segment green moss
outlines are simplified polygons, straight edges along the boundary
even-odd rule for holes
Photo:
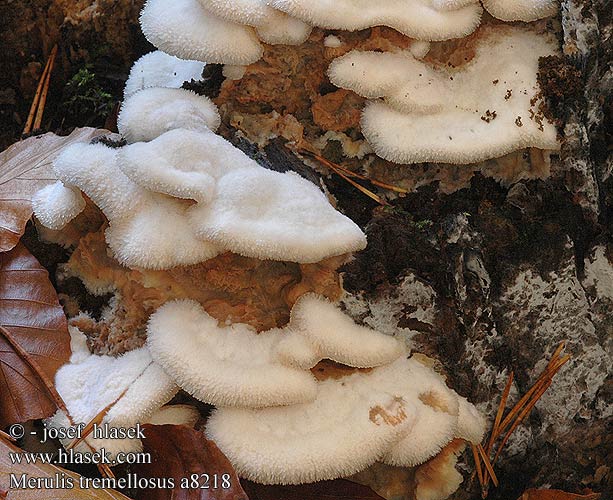
[[[63,105],[66,117],[70,121],[82,126],[103,122],[112,110],[115,104],[115,100],[112,94],[106,91],[102,86],[95,73],[91,72],[91,66],[87,66],[80,69],[65,85],[64,92]]]

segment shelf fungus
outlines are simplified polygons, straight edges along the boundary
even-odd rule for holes
[[[481,0],[485,8],[492,16],[504,21],[518,21],[531,22],[540,19],[556,15],[559,9],[559,5],[557,0]]]
[[[374,367],[391,362],[401,356],[405,351],[401,343],[395,339],[357,325],[336,307],[323,298],[310,294],[301,297],[294,306],[289,324],[285,327],[258,333],[247,325],[241,324],[221,325],[204,311],[200,305],[192,301],[179,301],[167,303],[151,316],[148,328],[148,345],[155,359],[182,388],[202,401],[219,406],[261,407],[296,404],[314,400],[317,394],[317,382],[309,370],[324,358],[356,367]]]
[[[112,460],[119,454],[142,450],[141,440],[134,436],[116,438],[113,429],[122,429],[134,428],[136,424],[146,423],[180,390],[159,365],[152,360],[149,350],[145,347],[131,351],[119,357],[93,355],[89,352],[84,335],[76,327],[71,327],[71,343],[72,355],[69,363],[58,370],[55,379],[55,387],[66,405],[69,415],[60,410],[45,422],[47,427],[61,429],[88,423],[98,416],[104,416],[99,423],[99,428],[104,430],[99,435],[91,434],[75,448],[81,453],[103,450],[108,453]],[[157,421],[168,421],[171,416],[182,423],[193,420],[193,414],[184,412],[169,415],[167,407],[163,414],[155,417]],[[67,446],[73,439],[65,439],[62,445]]]
[[[143,142],[151,141],[168,131],[179,128],[193,130],[209,129],[215,132],[220,124],[220,117],[217,108],[209,98],[198,95],[191,91],[178,88],[160,88],[152,87],[137,92],[124,100],[118,118],[118,130],[128,143]]]
[[[204,69],[204,63],[197,61],[183,60],[160,51],[154,51],[143,56],[135,62],[131,69],[129,77],[125,85],[124,92],[124,98],[127,98],[140,90],[151,87],[180,88],[185,81],[200,80]]]
[[[539,58],[556,53],[556,42],[551,35],[537,33],[530,28],[503,26],[483,27],[476,40],[475,53],[471,60],[457,67],[444,66],[415,59],[409,52],[389,53],[352,51],[332,63],[329,69],[330,80],[336,85],[353,91],[372,100],[365,108],[361,122],[363,134],[379,156],[395,163],[437,162],[459,164],[468,164],[499,157],[517,150],[532,147],[545,150],[559,149],[556,127],[544,115],[539,106],[542,102],[536,78]]]
[[[333,4],[325,0],[269,0],[270,5],[312,25],[324,28],[354,31],[377,26],[388,26],[412,38],[433,41],[462,37],[472,33],[480,23],[482,8],[478,0],[383,0],[375,2],[365,2],[361,0],[337,0]]]
[[[65,187],[58,186],[37,195],[34,210],[42,224],[58,230],[68,217],[57,215],[56,205],[66,205],[66,198],[77,196],[71,188],[79,188],[103,211],[109,221],[106,239],[116,258],[127,267],[162,269],[202,262],[228,250],[248,257],[304,263],[318,262],[326,258],[363,249],[367,240],[357,225],[334,209],[323,192],[316,186],[293,172],[280,173],[267,170],[204,125],[208,118],[202,118],[202,130],[197,132],[183,129],[170,130],[148,142],[138,142],[119,148],[108,147],[103,144],[76,144],[64,150],[54,163],[54,171]],[[146,133],[149,138],[166,128],[159,124],[151,127]],[[172,91],[167,89],[146,89],[134,95],[132,99],[139,99],[139,94]],[[123,126],[129,121],[124,114]],[[209,114],[210,121],[217,117]]]
[[[330,377],[317,383],[317,398],[311,402],[282,407],[254,408],[218,408],[209,419],[206,430],[208,437],[213,439],[230,460],[240,476],[263,484],[296,484],[345,477],[363,470],[379,461],[405,466],[421,464],[438,453],[456,437],[461,426],[480,427],[479,439],[483,436],[484,424],[480,416],[475,423],[460,424],[459,396],[449,389],[435,372],[421,365],[416,360],[403,357],[390,364],[369,370],[355,371],[341,377]]]
[[[262,56],[263,50],[253,28],[231,22],[216,16],[204,8],[198,0],[148,0],[141,14],[140,20],[141,28],[146,38],[159,49],[167,53],[183,59],[195,60],[207,63],[219,63],[235,65],[245,65],[257,61]]]

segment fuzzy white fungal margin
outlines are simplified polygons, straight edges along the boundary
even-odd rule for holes
[[[130,143],[151,141],[168,131],[179,128],[194,130],[209,129],[213,131],[217,130],[221,120],[216,106],[208,97],[200,96],[189,90],[169,88],[148,88],[137,92],[124,100],[119,114],[117,123],[120,134]]]
[[[559,9],[558,0],[481,0],[485,8],[492,16],[504,21],[518,21],[531,22],[543,18],[555,16]]]
[[[36,214],[37,219],[46,227],[53,230],[60,230],[84,210],[86,203],[79,190],[75,188],[66,187],[59,181],[41,189],[33,196],[32,201],[33,210]]]
[[[324,299],[313,295],[300,297],[293,309],[290,323],[284,329],[274,329],[258,334],[245,324],[222,326],[205,312],[200,305],[192,301],[179,301],[167,303],[151,316],[148,328],[148,345],[154,357],[179,384],[183,389],[206,403],[224,406],[259,407],[296,404],[312,400],[316,397],[316,382],[309,370],[324,358],[359,367],[372,367],[393,361],[405,352],[402,344],[395,339],[357,325],[333,305]]]
[[[557,53],[557,43],[551,35],[538,34],[528,28],[505,26],[483,29],[477,41],[474,58],[458,68],[439,67],[417,60],[407,51],[399,53],[351,52],[333,62],[329,69],[330,78],[335,85],[352,90],[365,97],[372,99],[384,97],[385,102],[373,101],[366,105],[362,118],[362,132],[379,156],[395,163],[437,162],[467,164],[498,157],[529,146],[550,151],[559,148],[555,125],[547,120],[538,109],[539,86],[536,81],[539,57]]]
[[[154,51],[143,56],[134,63],[124,89],[124,99],[139,91],[151,87],[180,88],[184,82],[193,80],[197,81],[201,79],[203,70],[205,65],[200,61],[183,60],[160,51]]]
[[[332,3],[328,0],[269,0],[269,5],[314,26],[330,29],[339,29],[353,31],[381,25],[388,26],[412,38],[433,41],[462,37],[472,33],[480,23],[482,8],[477,0],[463,0],[452,2],[443,2],[435,0],[383,0],[375,1],[353,0],[336,0]]]
[[[148,40],[154,45],[165,52],[183,59],[195,60],[210,63],[245,65],[252,63],[260,59],[263,50],[253,28],[230,22],[216,16],[208,11],[196,0],[147,0],[140,17],[141,29]]]
[[[413,466],[424,462],[435,455],[458,434],[459,396],[449,389],[435,372],[413,359],[402,358],[390,364],[365,372],[357,372],[339,379],[331,378],[317,383],[317,397],[315,401],[286,407],[252,408],[218,408],[209,419],[206,431],[209,438],[215,441],[242,477],[264,484],[297,484],[344,477],[360,471],[380,460],[400,466]]]
[[[60,410],[45,422],[51,428],[69,427],[72,421],[75,425],[88,423],[103,410],[110,406],[101,423],[113,428],[132,428],[138,423],[144,423],[177,393],[179,389],[160,367],[152,359],[148,349],[144,347],[129,352],[119,357],[92,355],[84,352],[84,336],[76,327],[70,327],[71,346],[80,346],[71,358],[70,362],[59,369],[55,378],[55,387],[65,403],[70,415],[70,419]],[[139,439],[109,439],[90,436],[75,449],[85,453],[90,452],[88,444],[96,450],[103,448],[114,458],[118,452],[141,451],[142,445]],[[71,439],[61,441],[65,447]]]

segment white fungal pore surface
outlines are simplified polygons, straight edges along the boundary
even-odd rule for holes
[[[144,347],[127,353],[119,357],[93,355],[88,351],[84,335],[78,329],[71,327],[71,346],[73,354],[69,363],[58,370],[55,379],[55,386],[66,405],[70,418],[60,410],[46,422],[52,428],[68,427],[73,424],[87,424],[105,408],[110,407],[100,424],[112,427],[132,428],[136,424],[145,422],[178,392],[178,387],[152,359],[148,349]],[[138,451],[143,447],[139,439],[107,439],[90,436],[77,447],[77,451],[86,452],[103,448],[114,457],[120,452]],[[70,442],[69,438],[62,443],[66,446]]]
[[[166,53],[182,58],[210,63],[217,63],[237,65],[247,65],[260,59],[263,49],[253,28],[225,20],[206,10],[198,0],[148,0],[141,14],[140,22],[143,33],[151,43]]]
[[[308,37],[311,31],[311,26],[280,11],[269,7],[265,0],[199,0],[202,6],[211,13],[224,19],[235,23],[242,24],[256,28],[259,38],[263,41],[270,44],[287,44],[296,45],[304,42]]]
[[[124,89],[124,99],[141,90],[152,87],[180,88],[185,81],[200,80],[205,65],[201,62],[197,61],[183,60],[160,51],[154,51],[143,56],[135,62],[131,69],[130,74]]]
[[[227,141],[206,128],[204,124],[199,132],[182,129],[171,130],[148,142],[138,142],[116,150],[100,144],[76,144],[64,150],[54,163],[55,173],[67,188],[79,188],[93,200],[109,219],[106,239],[116,258],[125,266],[155,269],[166,269],[180,265],[190,265],[207,260],[227,250],[249,257],[306,263],[317,262],[329,257],[363,249],[367,240],[357,225],[334,209],[318,187],[293,172],[280,173],[266,170]],[[54,227],[67,223],[65,214],[58,215],[57,206],[65,206],[67,190],[40,191],[34,208],[43,224]],[[144,132],[147,138],[173,125],[161,121]],[[172,89],[146,89],[145,93],[172,92]],[[139,99],[140,91],[131,98]]]
[[[504,21],[518,21],[531,22],[542,18],[554,16],[558,12],[559,6],[557,0],[482,0],[485,9],[493,16]]]
[[[369,99],[384,98],[384,102],[375,99],[367,105],[362,116],[362,132],[379,156],[396,163],[437,162],[467,164],[502,156],[513,151],[525,148],[558,149],[556,128],[540,112],[536,78],[539,57],[557,53],[553,37],[520,27],[497,26],[493,28],[483,28],[478,39],[474,59],[457,68],[443,67],[417,60],[408,51],[401,53],[351,52],[333,62],[329,69],[330,80],[338,86],[349,89]]]
[[[313,295],[300,297],[293,309],[290,323],[284,329],[275,329],[259,333],[245,324],[221,325],[204,311],[200,305],[192,301],[175,301],[163,306],[151,316],[148,328],[148,345],[154,357],[185,391],[205,402],[222,406],[260,407],[296,404],[314,400],[317,393],[316,381],[309,370],[324,358],[359,367],[378,366],[395,360],[405,352],[404,347],[395,339],[357,325],[327,300]]]
[[[383,25],[388,26],[410,37],[422,40],[443,40],[465,36],[474,31],[480,22],[482,10],[480,3],[475,0],[445,1],[435,0],[336,0],[332,2],[328,0],[268,0],[271,6],[312,25],[330,29],[340,29],[352,31]]]
[[[365,372],[360,372],[338,379],[333,378],[318,382],[316,401],[297,405],[256,409],[248,408],[218,408],[209,419],[206,432],[228,457],[240,476],[265,484],[297,484],[348,476],[364,469],[379,460],[398,465],[407,466],[421,463],[436,454],[458,434],[459,397],[447,387],[436,373],[412,359],[402,358],[390,364]]]
[[[148,88],[143,90],[136,92],[123,102],[117,123],[120,134],[130,143],[150,141],[170,130],[178,128],[193,130],[217,130],[220,124],[220,117],[216,106],[210,99],[204,96],[200,96],[191,91],[178,88]]]

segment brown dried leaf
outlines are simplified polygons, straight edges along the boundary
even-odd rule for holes
[[[9,500],[39,500],[43,498],[57,500],[130,500],[120,493],[110,489],[83,489],[79,487],[79,475],[75,473],[50,464],[22,464],[18,465],[12,464],[9,453],[22,453],[22,450],[0,438],[0,497]],[[53,485],[58,487],[51,488],[11,489],[11,473],[18,482],[24,473],[29,478],[40,478],[49,481],[54,481]],[[65,489],[61,489],[62,483],[66,486],[70,480],[75,487]],[[4,491],[6,496],[1,496]]]
[[[56,180],[52,171],[52,163],[64,147],[77,142],[87,142],[98,136],[108,134],[107,130],[88,128],[75,129],[69,136],[61,137],[51,133],[29,138],[13,145],[0,154],[0,252],[6,252],[15,247],[24,231],[27,222],[32,216],[31,198],[41,188]]]
[[[601,498],[600,494],[594,493],[583,495],[567,493],[561,490],[541,489],[530,489],[525,491],[519,500],[597,500]]]
[[[56,405],[50,395],[46,385],[32,367],[30,360],[36,364],[48,381],[53,381],[55,373],[70,357],[70,340],[66,319],[55,290],[49,280],[48,273],[21,243],[12,250],[0,256],[0,428],[12,423],[48,417],[55,411]]]
[[[271,486],[258,484],[247,481],[243,481],[245,489],[249,495],[250,500],[385,500],[368,487],[343,479],[330,481],[323,481],[315,483],[296,486]]]
[[[140,478],[173,478],[176,486],[172,489],[139,489],[135,500],[218,500],[249,500],[238,478],[229,461],[212,441],[207,440],[202,432],[184,426],[172,425],[144,425],[145,438],[143,441],[144,451],[151,454],[152,463],[135,465],[131,470]],[[181,488],[181,480],[187,480],[189,487],[193,474],[201,488]],[[225,473],[229,475],[228,487],[224,488],[225,484],[222,477]]]

